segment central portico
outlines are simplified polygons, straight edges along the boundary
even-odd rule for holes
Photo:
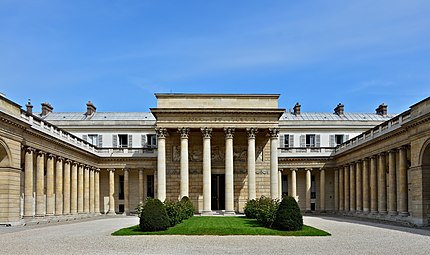
[[[203,214],[211,214],[212,210],[225,208],[226,214],[242,211],[244,203],[249,199],[253,199],[262,195],[279,198],[280,194],[278,182],[278,160],[277,156],[279,119],[285,110],[278,108],[279,94],[157,94],[157,108],[150,109],[157,121],[156,127],[158,139],[158,155],[156,177],[156,195],[162,202],[166,199],[177,199],[185,196],[189,196]],[[220,202],[225,204],[220,207]]]

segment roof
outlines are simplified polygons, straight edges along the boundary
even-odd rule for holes
[[[286,112],[281,116],[280,120],[285,120],[302,121],[300,120],[309,121],[328,121],[326,120],[340,121],[385,121],[390,119],[396,115],[394,114],[389,114],[385,116],[380,115],[375,113],[349,113],[347,112],[340,116],[334,113],[324,112],[301,112],[301,114],[297,116],[290,112]]]
[[[70,121],[77,120],[75,121],[84,120],[98,121],[115,120],[121,121],[132,120],[140,121],[143,120],[155,120],[154,116],[148,112],[95,112],[91,117],[87,118],[86,114],[81,112],[52,112],[42,119],[49,121],[53,121],[70,120]]]

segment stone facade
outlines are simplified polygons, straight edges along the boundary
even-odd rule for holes
[[[176,200],[185,195],[190,197],[198,213],[211,214],[212,210],[222,210],[228,213],[242,212],[247,200],[263,196],[279,198],[286,194],[295,197],[303,211],[326,212],[397,221],[423,226],[429,225],[430,207],[430,98],[413,105],[409,110],[395,116],[387,115],[386,106],[376,114],[367,116],[368,122],[358,117],[346,121],[348,115],[338,106],[334,114],[306,115],[296,103],[293,114],[278,108],[278,95],[217,95],[191,94],[157,94],[157,108],[151,109],[152,114],[139,114],[121,119],[116,116],[96,112],[94,104],[83,118],[76,121],[67,120],[67,114],[55,114],[52,106],[41,115],[26,111],[5,97],[0,97],[0,224],[19,224],[46,219],[86,217],[101,214],[133,213],[136,206],[150,196],[166,199]],[[332,141],[341,129],[346,140],[336,146]],[[86,139],[96,133],[97,142]],[[159,138],[156,144],[151,140],[156,134]],[[104,145],[109,141],[113,147]]]

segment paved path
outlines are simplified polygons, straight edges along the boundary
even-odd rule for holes
[[[24,227],[12,229],[0,228],[0,254],[158,254],[267,254],[391,254],[430,254],[430,231],[362,222],[346,219],[323,217],[305,217],[305,223],[330,232],[333,236],[325,237],[289,237],[267,236],[140,236],[116,237],[110,235],[114,230],[139,223],[136,217],[118,217],[116,218],[106,218],[78,223],[55,225],[47,225],[40,227]]]

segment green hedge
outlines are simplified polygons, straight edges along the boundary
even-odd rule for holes
[[[279,200],[275,199],[271,199],[263,196],[255,200],[251,200],[247,202],[244,209],[245,215],[249,218],[255,218],[258,222],[266,227],[272,227],[275,220],[276,214],[279,204]]]
[[[140,228],[144,231],[155,231],[164,230],[170,227],[174,226],[191,217],[194,215],[194,209],[193,205],[191,201],[188,197],[184,197],[178,202],[174,202],[170,200],[167,200],[163,203],[157,199],[148,198],[144,204],[140,204],[136,209],[136,213],[137,212],[140,219]]]
[[[303,226],[303,218],[301,214],[300,209],[296,200],[292,197],[284,197],[278,208],[274,224],[276,228],[283,230],[294,231],[301,230]]]

